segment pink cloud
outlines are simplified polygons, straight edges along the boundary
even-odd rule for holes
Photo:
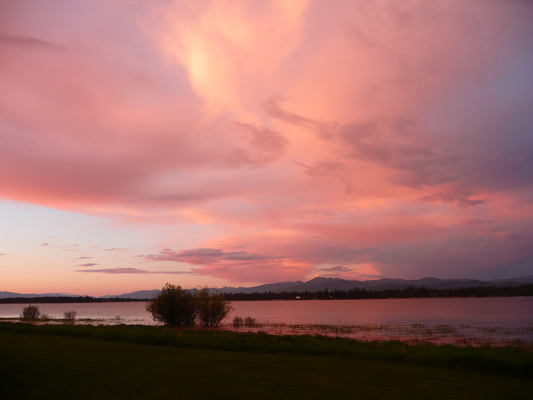
[[[533,157],[531,104],[531,46],[533,5],[529,2],[447,1],[338,1],[333,5],[323,1],[255,2],[197,1],[184,8],[182,2],[153,1],[71,3],[52,1],[9,2],[0,12],[0,167],[0,198],[108,218],[134,229],[140,237],[158,231],[149,247],[142,239],[99,245],[98,262],[131,262],[129,253],[147,254],[134,262],[183,263],[195,277],[255,283],[308,278],[320,273],[356,276],[410,277],[464,275],[482,278],[531,273],[532,257],[526,243],[533,221]],[[134,268],[83,269],[83,272],[146,274],[171,273]],[[44,244],[48,251],[80,251],[73,247]]]
[[[459,192],[436,193],[432,195],[420,198],[421,201],[428,202],[456,203],[464,207],[475,206],[480,205],[485,203],[485,201],[480,199],[470,199],[470,195],[469,191],[457,191]]]
[[[345,265],[317,269],[317,276],[331,277],[333,278],[350,279],[365,280],[383,278],[380,272],[376,269],[374,265],[370,264],[361,264],[353,266],[343,266]]]
[[[290,262],[283,257],[274,257],[256,253],[251,253],[244,251],[225,251],[221,249],[207,248],[198,248],[179,251],[164,250],[154,255],[142,256],[149,261],[166,261],[190,264],[196,266],[192,271],[197,274],[217,277],[239,282],[259,282],[265,280],[271,282],[279,280],[289,280],[302,279],[309,271],[308,267]]]
[[[159,252],[159,254],[143,256],[146,260],[157,261],[169,261],[184,262],[195,265],[210,264],[226,261],[240,261],[244,262],[260,260],[271,260],[275,258],[259,254],[253,254],[242,251],[234,252],[225,252],[221,249],[203,248],[199,248],[197,249],[192,249],[175,252],[170,250],[163,250]]]
[[[141,269],[133,268],[110,268],[106,269],[90,269],[76,270],[75,272],[95,273],[112,274],[173,274],[177,275],[188,274],[191,272],[187,271],[153,271]]]
[[[31,49],[61,50],[62,47],[50,42],[33,37],[12,35],[10,34],[0,33],[0,45],[7,46],[19,47]]]
[[[253,166],[257,167],[276,160],[283,156],[289,143],[287,139],[281,134],[266,127],[258,127],[250,124],[239,122],[232,123],[236,129],[242,133],[247,140],[249,144],[246,148],[240,147],[233,150],[229,155],[229,164],[236,167],[241,166]]]

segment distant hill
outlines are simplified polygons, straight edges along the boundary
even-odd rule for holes
[[[68,294],[56,293],[31,294],[26,294],[16,293],[4,291],[0,291],[0,299],[6,298],[23,297],[27,298],[40,297],[77,297],[77,295]]]
[[[346,280],[338,278],[317,277],[306,282],[299,281],[276,283],[246,288],[241,288],[225,287],[214,290],[223,293],[258,293],[271,291],[275,293],[284,292],[302,292],[307,291],[311,292],[323,290],[347,290],[357,288],[361,289],[374,290],[403,289],[411,286],[418,287],[425,287],[431,289],[450,289],[464,287],[503,286],[516,286],[533,283],[533,276],[526,276],[519,278],[505,279],[486,281],[463,279],[441,279],[428,277],[417,280],[387,279],[369,280],[364,281],[352,280]]]
[[[102,296],[99,298],[119,298],[140,299],[151,299],[157,296],[161,292],[158,288],[153,290],[142,290],[129,293],[127,293],[119,295],[108,295]]]
[[[292,287],[299,285],[305,284],[305,282],[299,281],[293,282],[285,282],[266,284],[261,285],[253,287],[225,287],[218,289],[214,289],[212,290],[221,293],[246,293],[267,292],[271,291],[273,292],[288,291],[292,291]]]
[[[441,279],[430,277],[414,280],[392,279],[382,279],[361,281],[336,278],[320,277],[314,278],[306,282],[301,281],[273,283],[250,287],[226,287],[209,290],[220,293],[260,293],[271,292],[275,293],[284,292],[314,292],[319,291],[348,290],[356,288],[370,290],[404,289],[408,287],[424,287],[437,290],[472,287],[495,286],[519,286],[525,284],[533,284],[533,275],[515,278],[486,281],[465,279]],[[117,295],[106,295],[99,298],[152,299],[160,293],[159,289],[143,290]],[[0,291],[0,299],[18,297],[55,297],[66,296],[75,297],[79,295],[53,293],[37,294],[24,294]]]

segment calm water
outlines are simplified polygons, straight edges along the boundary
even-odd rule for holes
[[[323,333],[367,339],[378,338],[435,338],[443,342],[446,338],[456,340],[467,337],[497,341],[518,339],[533,343],[533,297],[507,298],[398,299],[376,300],[322,300],[300,301],[245,301],[232,303],[233,310],[224,321],[229,324],[235,316],[255,318],[258,323],[263,325],[258,329],[279,333]],[[76,310],[78,319],[99,319],[103,323],[154,324],[149,313],[145,309],[145,302],[124,303],[56,304],[39,304],[40,310],[53,318],[63,318],[63,311]],[[0,318],[18,317],[26,304],[0,304]],[[307,326],[310,325],[326,325],[338,327],[321,328]]]

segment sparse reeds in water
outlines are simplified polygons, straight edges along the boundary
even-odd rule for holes
[[[517,339],[527,338],[533,331],[533,327],[517,328],[498,328],[492,327],[478,328],[477,331],[486,335],[486,337],[481,337],[473,332],[466,332],[466,328],[447,324],[427,325],[417,323],[402,325],[404,324],[363,324],[359,325],[329,324],[302,324],[274,323],[260,324],[250,317],[245,320],[238,316],[234,323],[229,325],[229,329],[238,329],[245,328],[251,330],[261,328],[265,333],[279,335],[320,335],[345,337],[354,339],[386,341],[391,340],[399,340],[411,343],[418,343],[453,344],[465,346],[472,345],[476,346],[495,345],[501,346],[510,342],[514,334]]]
[[[366,325],[349,325],[339,324],[335,325],[331,324],[298,324],[277,323],[273,324],[263,324],[262,326],[268,330],[273,329],[278,332],[286,333],[313,334],[338,335],[352,335],[361,333],[376,332],[382,332],[390,329],[389,325],[364,324]]]
[[[503,346],[512,342],[516,339],[530,343],[533,331],[533,327],[508,328],[498,327],[474,327],[470,325],[460,325],[456,326],[448,324],[425,325],[420,323],[404,324],[362,324],[358,325],[332,324],[293,324],[281,322],[277,323],[257,323],[251,316],[244,319],[240,317],[235,317],[234,322],[227,325],[227,329],[234,330],[260,331],[268,334],[281,335],[318,335],[348,338],[367,341],[376,340],[380,341],[399,340],[408,343],[432,343],[438,345],[479,346]]]
[[[416,323],[417,324],[412,324],[406,327],[398,327],[398,331],[413,335],[431,336],[434,335],[458,335],[458,330],[453,326],[444,324],[440,324],[430,327],[422,324]]]
[[[454,327],[450,325],[440,324],[435,326],[435,331],[440,334],[457,334],[458,332],[457,328]]]
[[[227,325],[226,326],[226,327],[230,327],[235,329],[248,328],[258,328],[263,327],[263,324],[258,323],[255,318],[248,316],[244,318],[243,318],[239,316],[235,316],[232,321],[232,322]],[[272,324],[268,324],[267,327],[272,327]]]
[[[23,309],[20,317],[23,319],[35,320],[39,318],[41,314],[40,310],[38,306],[30,305]]]
[[[486,327],[476,327],[477,331],[483,332],[483,333],[491,335],[491,334],[498,335],[508,336],[513,335],[529,335],[533,333],[533,327],[519,327],[515,328],[496,326],[490,326]]]
[[[41,313],[40,318],[43,321],[49,321],[53,319],[50,315],[45,313]]]
[[[68,310],[70,311],[65,311],[63,315],[64,315],[64,320],[71,323],[75,321],[76,320],[77,312],[78,311],[72,310]]]

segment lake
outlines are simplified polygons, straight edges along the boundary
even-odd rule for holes
[[[255,318],[256,326],[241,327],[237,330],[264,331],[271,333],[324,334],[370,340],[394,339],[411,341],[422,340],[441,343],[498,344],[519,340],[533,344],[533,297],[502,297],[496,298],[454,298],[351,300],[240,301],[232,303],[233,310],[223,323],[227,329],[233,329],[231,322],[235,316]],[[116,323],[133,324],[155,324],[146,310],[144,301],[121,303],[95,303],[39,304],[40,311],[55,319],[62,319],[64,311],[77,310],[77,319],[93,319],[92,323],[112,324]],[[17,318],[26,304],[0,304],[0,318]]]

